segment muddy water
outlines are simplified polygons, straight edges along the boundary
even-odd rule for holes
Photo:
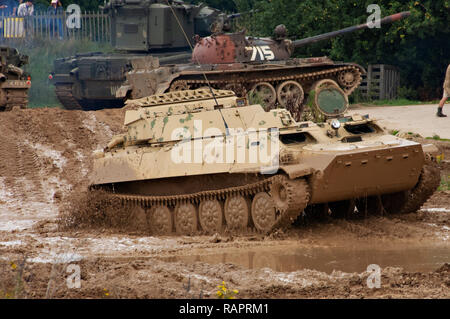
[[[189,263],[202,262],[214,264],[223,263],[231,263],[251,269],[266,268],[282,272],[290,272],[305,269],[313,269],[331,274],[334,270],[352,273],[355,272],[360,273],[367,270],[368,265],[377,264],[382,268],[387,267],[400,267],[407,271],[414,272],[425,272],[434,271],[445,263],[450,263],[450,245],[426,246],[421,247],[401,246],[384,247],[376,246],[357,247],[307,248],[301,248],[293,246],[286,246],[266,248],[258,248],[242,251],[228,251],[219,253],[169,257],[164,260]]]

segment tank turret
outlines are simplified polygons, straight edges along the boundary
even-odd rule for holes
[[[195,34],[202,36],[210,35],[209,28],[221,13],[220,11],[213,8],[208,7],[203,4],[195,5],[185,3],[181,1],[135,0],[110,0],[103,10],[110,15],[111,19],[112,33],[112,45],[118,50],[138,52],[147,52],[152,50],[171,49],[169,50],[185,49],[189,47],[186,37],[191,40]]]
[[[201,64],[236,63],[249,62],[278,61],[289,59],[295,48],[326,40],[342,35],[371,27],[369,23],[348,27],[340,30],[302,39],[292,41],[286,38],[287,31],[283,24],[276,27],[273,38],[261,38],[247,37],[244,33],[226,34],[222,32],[218,32],[211,36],[199,39],[194,49],[192,61]],[[395,14],[384,18],[379,21],[381,25],[392,23],[410,16],[410,11]]]

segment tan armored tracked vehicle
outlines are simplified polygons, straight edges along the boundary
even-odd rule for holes
[[[286,109],[265,110],[259,105],[247,105],[245,99],[237,98],[232,91],[189,90],[158,95],[127,102],[129,109],[125,116],[126,134],[114,137],[104,150],[95,152],[92,188],[105,190],[140,212],[145,212],[149,226],[156,233],[168,234],[174,231],[181,234],[191,234],[200,230],[211,233],[225,229],[254,227],[260,231],[265,232],[291,224],[305,209],[312,214],[328,213],[337,217],[360,213],[389,213],[412,212],[418,209],[435,190],[440,182],[439,171],[433,163],[436,148],[389,135],[375,121],[363,116],[344,117],[342,109],[331,115],[323,111],[324,123],[296,122]]]

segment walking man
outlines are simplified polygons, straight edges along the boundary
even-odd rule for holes
[[[440,102],[439,105],[437,113],[438,118],[439,117],[447,117],[447,115],[443,114],[442,111],[444,105],[447,100],[450,96],[450,64],[447,69],[446,74],[444,85],[444,90],[443,97]]]

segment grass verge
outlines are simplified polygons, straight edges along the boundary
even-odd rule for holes
[[[436,106],[439,102],[438,100],[434,101],[420,101],[404,99],[396,99],[394,100],[376,100],[368,102],[360,103],[359,104],[359,105],[366,106],[399,106],[418,105],[429,105],[436,104]]]

